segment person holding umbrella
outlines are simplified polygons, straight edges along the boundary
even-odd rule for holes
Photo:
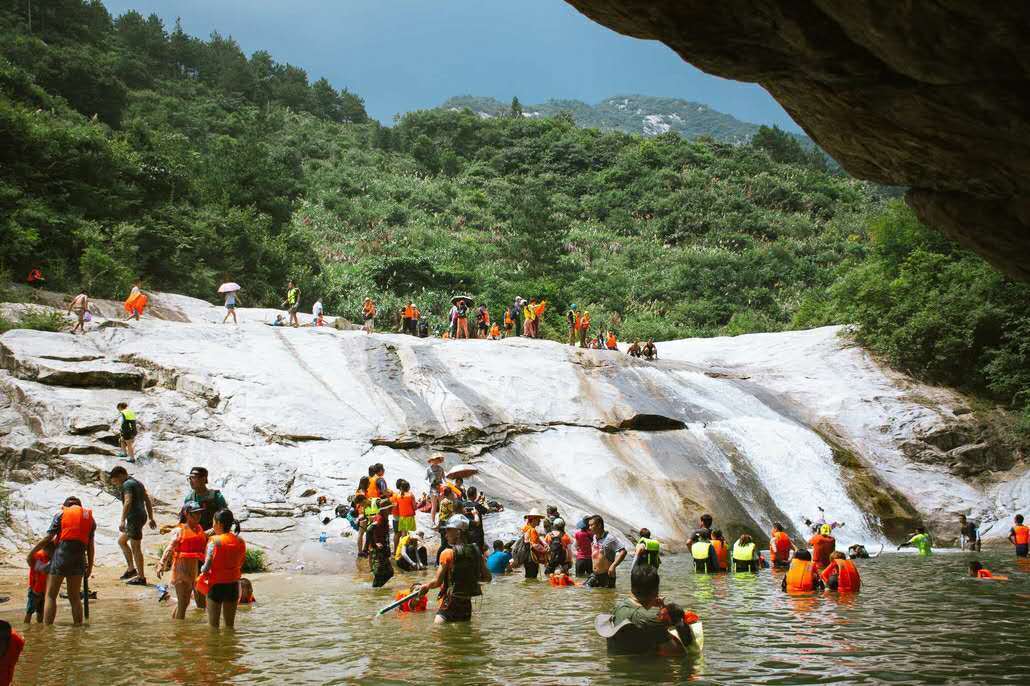
[[[226,314],[222,323],[225,324],[230,316],[234,319],[234,324],[238,325],[236,310],[238,302],[238,293],[241,289],[237,283],[233,282],[225,282],[218,289],[218,294],[224,294],[225,298],[224,305],[226,310]]]
[[[470,338],[468,324],[468,313],[469,309],[472,304],[472,300],[466,296],[457,296],[453,301],[456,308],[456,338]]]

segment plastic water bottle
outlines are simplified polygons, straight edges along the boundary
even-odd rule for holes
[[[158,597],[158,601],[160,602],[168,599],[169,595],[168,586],[164,584],[159,584],[155,586]]]
[[[322,531],[319,537],[319,542],[324,545],[327,541],[327,535],[326,531]]]

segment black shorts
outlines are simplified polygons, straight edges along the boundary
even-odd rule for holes
[[[230,602],[238,602],[240,595],[240,585],[238,581],[226,583],[216,584],[211,586],[207,595],[208,600],[219,603]]]
[[[1016,544],[1016,557],[1026,557],[1030,556],[1030,545],[1026,544]]]
[[[123,440],[126,441],[130,441],[134,440],[138,433],[136,429],[132,429],[122,428],[120,433]]]
[[[87,562],[86,545],[78,541],[69,540],[60,542],[57,546],[50,563],[49,575],[66,577],[73,576],[84,576]]]
[[[143,536],[143,529],[146,523],[147,519],[145,515],[142,516],[130,514],[125,521],[125,534],[129,539],[136,540],[141,540]]]
[[[592,573],[585,583],[586,586],[597,588],[609,588],[614,589],[616,584],[616,576],[608,573]]]
[[[585,559],[577,559],[575,563],[575,573],[576,577],[589,577],[593,572],[592,559],[589,558]]]
[[[470,598],[465,598],[445,595],[436,614],[449,622],[470,621],[472,613],[472,604]]]

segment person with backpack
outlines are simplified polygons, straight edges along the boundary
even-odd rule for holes
[[[541,540],[538,528],[544,517],[538,510],[534,509],[524,516],[525,523],[521,529],[521,538],[517,540],[512,552],[514,564],[524,567],[526,579],[537,579],[539,574],[539,564],[546,561],[547,549]]]
[[[658,569],[661,563],[661,545],[659,541],[653,538],[649,529],[642,527],[639,531],[637,544],[635,548],[635,554],[634,565],[641,564],[647,564]]]
[[[119,402],[116,407],[119,412],[121,419],[119,429],[119,444],[123,451],[118,457],[126,457],[129,462],[135,462],[135,458],[134,441],[138,433],[139,426],[136,413],[128,408],[128,404],[124,402]]]
[[[481,596],[480,582],[488,582],[493,578],[486,564],[486,560],[477,547],[467,542],[465,535],[468,530],[468,521],[463,515],[453,515],[442,526],[448,548],[441,555],[436,577],[431,583],[419,587],[422,596],[434,588],[440,588],[441,602],[434,621],[438,624],[471,620],[472,610],[471,598]]]
[[[550,576],[556,573],[563,575],[567,575],[571,565],[572,556],[570,551],[572,540],[565,531],[566,526],[564,520],[559,517],[554,519],[551,523],[551,530],[545,537],[545,544],[548,550],[547,564],[545,568],[545,574]]]
[[[490,318],[488,310],[485,305],[480,305],[477,312],[477,337],[483,339],[487,338],[490,325]]]

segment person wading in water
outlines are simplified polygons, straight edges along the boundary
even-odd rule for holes
[[[418,587],[422,595],[434,588],[441,588],[441,602],[435,618],[435,623],[440,624],[447,622],[470,621],[472,614],[471,598],[482,595],[479,583],[491,581],[492,576],[486,565],[485,559],[478,548],[467,541],[464,536],[468,530],[468,520],[462,515],[453,515],[444,523],[443,527],[448,547],[441,555],[436,578],[428,584]]]

